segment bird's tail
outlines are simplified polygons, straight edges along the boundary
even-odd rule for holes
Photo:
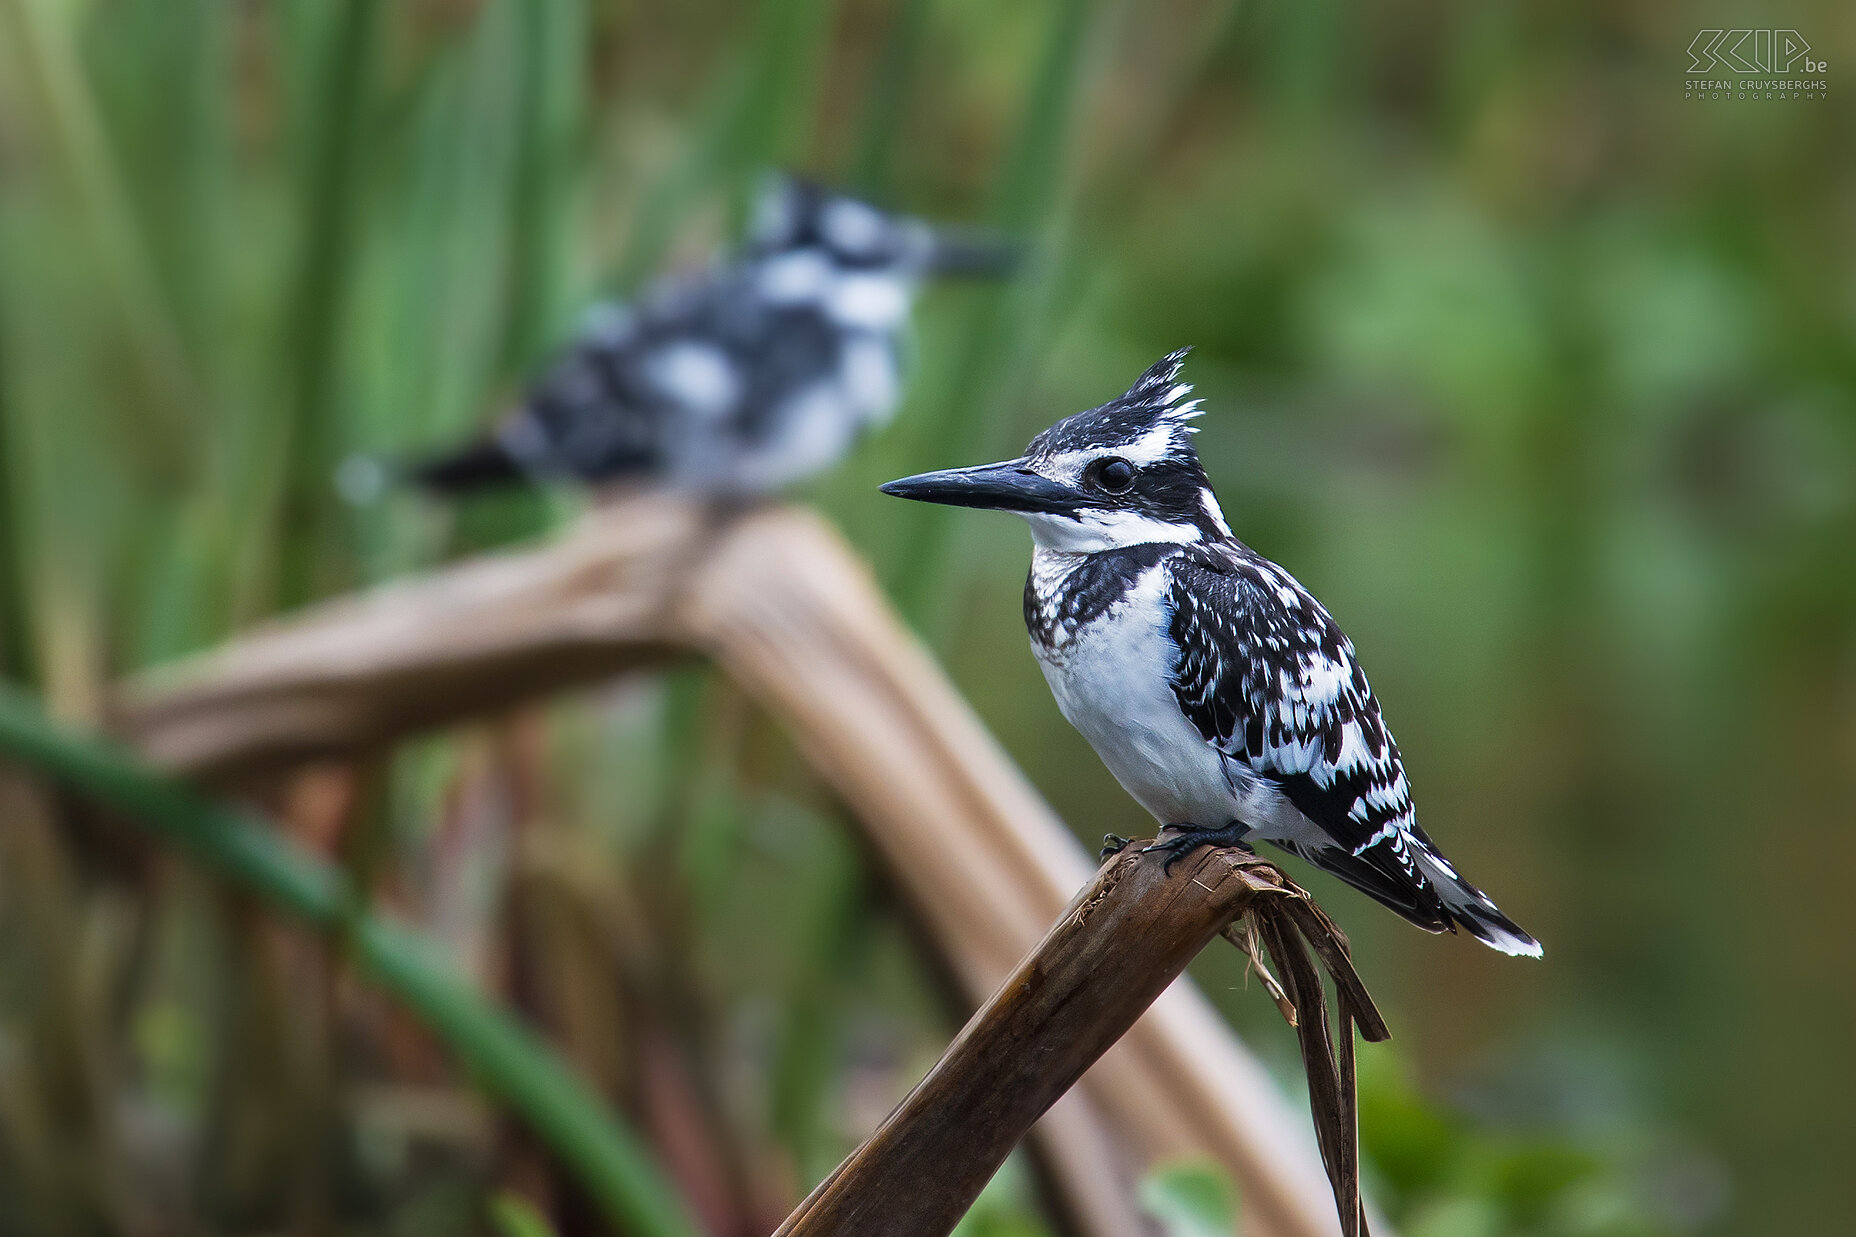
[[[450,453],[410,464],[401,473],[401,479],[433,492],[450,495],[503,486],[523,480],[527,474],[498,437],[492,436],[478,440]]]
[[[396,486],[409,484],[442,496],[453,496],[509,484],[526,478],[527,474],[496,438],[486,438],[444,455],[404,462],[373,454],[356,454],[342,461],[334,475],[335,490],[351,505],[358,508],[371,506]]]
[[[1462,928],[1489,947],[1512,956],[1541,957],[1541,945],[1498,909],[1491,899],[1462,877],[1416,827],[1394,839],[1390,838],[1358,854],[1337,847],[1309,851],[1290,846],[1290,850],[1365,893],[1424,930],[1435,933]]]
[[[1484,944],[1510,956],[1541,957],[1543,952],[1541,944],[1500,911],[1490,897],[1456,873],[1452,865],[1430,846],[1416,847],[1415,858],[1420,869],[1434,885],[1446,916]]]

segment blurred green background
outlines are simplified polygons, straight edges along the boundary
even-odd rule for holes
[[[560,524],[575,495],[516,496],[453,510],[406,495],[354,510],[329,481],[340,459],[456,441],[491,416],[594,298],[703,259],[727,238],[755,174],[784,165],[929,217],[994,223],[1032,239],[1025,277],[1006,288],[938,288],[922,303],[909,398],[894,427],[807,494],[845,527],[1004,743],[1084,839],[1149,827],[1057,713],[1027,651],[1018,609],[1028,538],[1010,521],[886,501],[873,487],[899,473],[1006,456],[1055,417],[1110,397],[1164,350],[1193,343],[1205,459],[1238,535],[1299,574],[1352,634],[1403,744],[1426,828],[1548,948],[1540,965],[1416,933],[1361,898],[1320,882],[1398,1036],[1362,1058],[1369,1182],[1412,1237],[1840,1232],[1856,1082],[1848,875],[1856,866],[1856,125],[1835,80],[1856,44],[1856,9],[1823,1],[1771,7],[1072,0],[764,0],[756,5],[588,0],[0,0],[0,669],[71,724],[100,724],[110,682],[299,604]],[[553,1037],[651,1138],[694,1208],[720,1232],[764,1232],[916,1079],[959,1021],[890,894],[780,734],[719,679],[693,668],[381,753],[355,784],[308,777],[278,814],[310,833],[332,794],[360,804],[333,850],[374,894],[443,938],[458,961]],[[12,772],[0,832],[0,1233],[43,1233],[599,1231],[574,1183],[468,1086],[427,1037],[304,937],[153,848],[143,835]],[[1830,63],[1827,100],[1685,100],[1686,49],[1701,26],[1792,26]],[[1206,988],[1297,1089],[1291,1040],[1227,950],[1197,964]],[[973,1234],[1042,1233],[1033,1194],[1014,1168],[968,1221]]]

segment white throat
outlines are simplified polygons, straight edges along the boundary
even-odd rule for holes
[[[1062,553],[1092,554],[1138,545],[1158,543],[1187,544],[1201,540],[1202,534],[1197,524],[1167,522],[1139,512],[1126,510],[1082,510],[1074,517],[1045,513],[1021,513],[1029,526],[1035,543],[1041,549]]]

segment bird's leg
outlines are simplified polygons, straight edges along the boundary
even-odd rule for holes
[[[1113,833],[1104,834],[1098,861],[1100,863],[1121,852],[1130,844],[1130,839]]]
[[[1170,875],[1172,866],[1180,860],[1205,847],[1234,847],[1249,850],[1244,840],[1251,831],[1249,826],[1233,820],[1222,828],[1204,828],[1181,823],[1171,823],[1162,827],[1161,832],[1177,830],[1177,836],[1164,840],[1157,840],[1144,848],[1142,853],[1161,852],[1167,856],[1163,866],[1163,874]]]

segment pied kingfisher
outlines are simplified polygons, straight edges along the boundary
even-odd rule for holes
[[[1063,715],[1084,735],[1123,787],[1164,826],[1158,848],[1173,860],[1201,846],[1267,841],[1336,875],[1430,932],[1461,928],[1503,953],[1539,956],[1542,947],[1456,871],[1417,824],[1400,754],[1348,639],[1320,603],[1283,569],[1234,537],[1192,446],[1190,420],[1200,413],[1180,375],[1184,349],[1160,360],[1121,397],[1050,426],[1016,460],[908,477],[881,487],[889,494],[926,501],[1016,512],[1030,524],[1035,547],[1023,605],[1032,646]]]
[[[487,438],[408,470],[410,480],[445,493],[525,479],[597,482],[644,476],[714,496],[763,495],[826,470],[845,454],[862,431],[888,421],[900,400],[901,352],[917,288],[927,276],[942,274],[1000,275],[1011,265],[1012,252],[995,237],[933,227],[791,178],[775,177],[759,195],[741,253],[699,274],[654,284],[634,305],[596,304],[567,349]]]

